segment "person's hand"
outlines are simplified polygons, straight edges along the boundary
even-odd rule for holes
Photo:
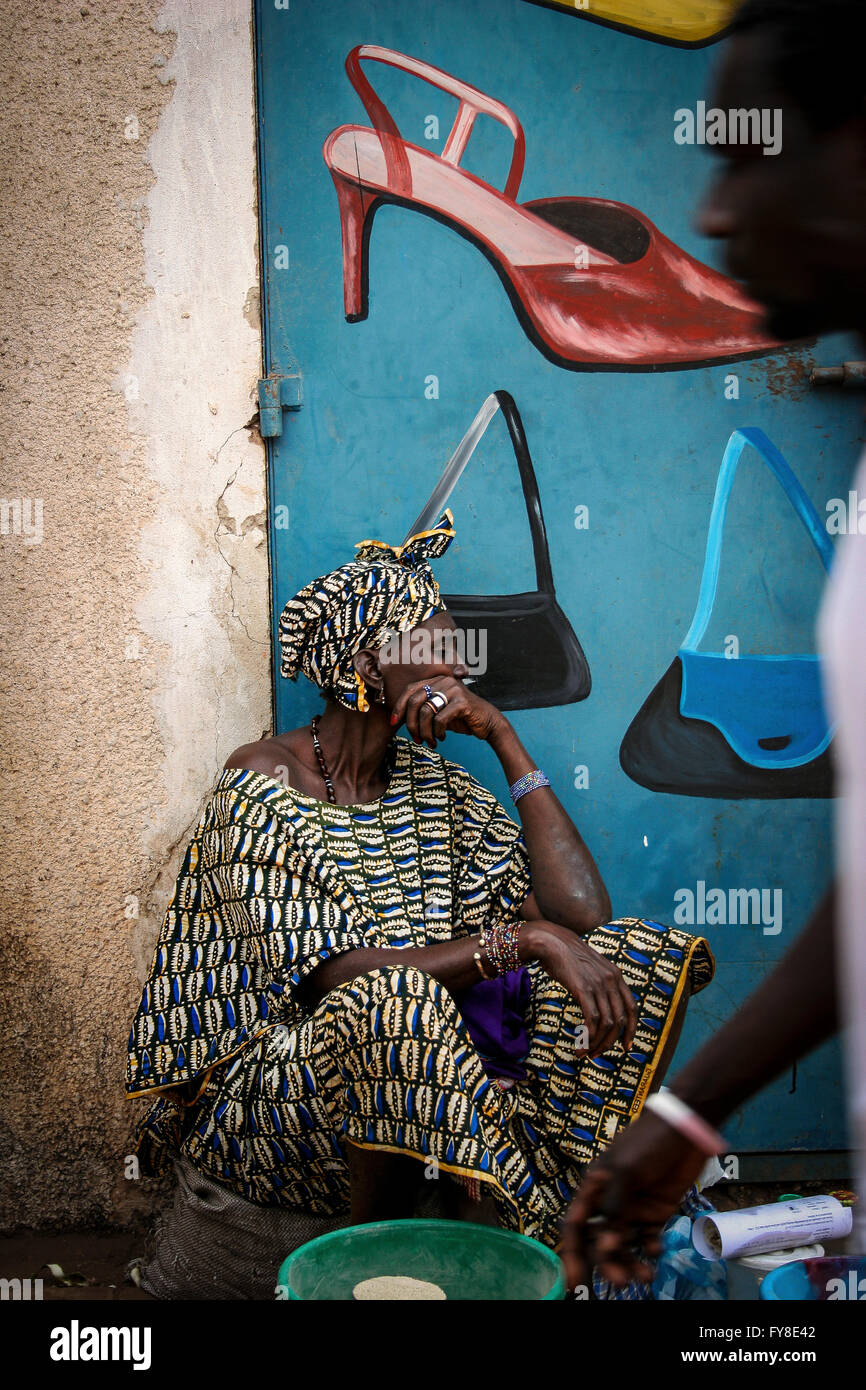
[[[461,677],[469,674],[469,668],[458,663],[449,674],[430,676],[427,681],[411,682],[396,701],[391,714],[391,724],[396,727],[405,718],[407,731],[416,742],[426,742],[431,749],[451,731],[469,735],[487,741],[505,719],[500,710],[475,694],[463,684]],[[449,703],[436,714],[429,704],[425,685],[445,696]]]
[[[619,968],[574,932],[547,921],[528,922],[520,930],[520,955],[539,960],[548,974],[565,987],[580,1004],[588,1032],[586,1051],[589,1055],[597,1055],[610,1049],[621,1036],[625,1052],[630,1050],[637,1024],[637,1011],[633,996]]]
[[[702,1169],[707,1158],[666,1121],[649,1111],[633,1122],[587,1170],[564,1219],[562,1241],[558,1248],[565,1265],[568,1288],[590,1284],[593,1266],[614,1285],[622,1286],[630,1280],[652,1281],[654,1270],[642,1256],[657,1257],[661,1250],[660,1231]]]

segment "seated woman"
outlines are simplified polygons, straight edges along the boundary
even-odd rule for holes
[[[249,1199],[362,1222],[411,1214],[420,1179],[452,1173],[462,1185],[444,1182],[475,1219],[490,1219],[556,1246],[561,1218],[586,1165],[639,1113],[646,1095],[659,1084],[676,1045],[688,996],[712,979],[713,960],[704,939],[634,917],[610,922],[610,900],[592,857],[564,809],[504,715],[465,685],[466,665],[436,658],[435,633],[454,629],[428,562],[445,552],[455,532],[448,510],[437,525],[398,548],[364,540],[355,560],[309,584],[287,604],[280,621],[281,673],[294,680],[301,671],[322,689],[326,709],[307,726],[239,748],[228,760],[186,852],[130,1037],[127,1093],[157,1097],[138,1130],[144,1171],[158,1171],[173,1153]],[[502,765],[521,824],[468,771],[436,750],[448,731],[487,741]],[[403,722],[411,739],[394,736]]]

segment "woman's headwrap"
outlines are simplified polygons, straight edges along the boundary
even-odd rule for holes
[[[395,632],[407,631],[439,611],[445,611],[429,561],[444,554],[455,535],[452,512],[447,508],[435,527],[412,535],[402,546],[391,546],[377,540],[364,540],[356,545],[356,559],[314,580],[286,604],[279,621],[278,633],[281,646],[281,675],[295,681],[300,671],[347,709],[358,710],[359,685],[353,663],[354,656],[364,648],[379,650]]]

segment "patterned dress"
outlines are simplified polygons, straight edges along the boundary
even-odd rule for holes
[[[506,1089],[486,1071],[454,996],[428,973],[400,962],[399,950],[462,937],[517,911],[531,889],[528,854],[519,825],[465,768],[401,737],[387,793],[375,802],[340,807],[308,797],[264,774],[232,768],[221,775],[187,849],[130,1036],[127,1094],[157,1096],[138,1130],[145,1170],[158,1171],[180,1150],[206,1174],[258,1203],[287,1205],[326,1216],[346,1212],[350,1196],[344,1142],[414,1155],[429,1166],[489,1184],[502,1224],[556,1245],[560,1218],[584,1168],[642,1108],[686,980],[696,992],[712,979],[713,959],[704,939],[634,917],[600,926],[586,939],[620,968],[638,1003],[639,1025],[629,1054],[620,1045],[594,1059],[576,1053],[583,1021],[578,1003],[536,963],[527,968],[531,986],[526,1025],[530,1043],[523,1080]],[[315,1007],[305,1005],[297,987],[327,957],[361,947],[394,948],[393,965],[368,971],[329,991]]]

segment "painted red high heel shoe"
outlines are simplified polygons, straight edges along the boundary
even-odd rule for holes
[[[345,68],[371,119],[373,128],[346,124],[330,133],[322,151],[337,190],[342,232],[345,314],[350,323],[368,317],[368,243],[375,211],[384,203],[398,203],[442,222],[476,245],[495,266],[522,326],[534,345],[555,364],[572,369],[648,369],[690,367],[754,356],[781,346],[762,332],[762,313],[733,280],[696,260],[663,235],[642,213],[624,204],[603,199],[566,196],[516,202],[526,152],[522,125],[509,107],[424,61],[375,45],[359,45],[348,54]],[[372,59],[404,70],[460,98],[458,112],[440,156],[404,140],[390,114],[361,69],[361,59]],[[502,192],[459,166],[477,114],[489,115],[507,127],[515,141],[510,170]]]

